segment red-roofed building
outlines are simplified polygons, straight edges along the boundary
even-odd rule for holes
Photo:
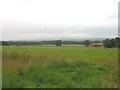
[[[90,45],[93,47],[102,47],[103,45],[103,43],[94,43]]]

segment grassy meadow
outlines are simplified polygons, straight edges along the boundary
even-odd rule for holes
[[[72,46],[70,45],[68,46],[57,47],[53,46],[3,46],[2,49],[2,87],[5,88],[9,88],[7,87],[14,88],[116,88],[118,83],[117,81],[118,79],[117,71],[118,69],[118,52],[116,48],[97,48],[78,46]]]

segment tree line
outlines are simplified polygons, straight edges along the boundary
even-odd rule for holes
[[[115,47],[119,48],[120,46],[120,38],[118,37],[110,39],[106,39],[102,41],[93,41],[95,42],[87,40],[84,41],[84,46],[85,44],[87,48],[89,46],[93,43],[102,43],[105,48],[111,48]]]
[[[107,39],[106,39],[103,41],[104,47],[108,48],[117,47],[117,48],[120,47],[120,38],[116,37],[117,38]]]
[[[68,41],[56,40],[52,40],[50,41],[0,41],[2,43],[0,44],[4,46],[13,45],[17,45],[15,46],[22,45],[42,45],[46,44],[51,45],[51,44],[56,45],[57,43],[60,44],[83,44],[83,42],[81,41]]]
[[[89,46],[93,43],[103,43],[103,45],[105,48],[109,48],[118,47],[116,48],[120,47],[120,38],[118,37],[115,38],[102,40],[103,41],[98,40],[94,41],[87,40],[81,41],[67,41],[57,40],[43,41],[0,41],[0,45],[6,46],[13,45],[19,46],[20,45],[41,45],[48,44],[49,45],[50,44],[58,46],[62,46],[63,43],[63,45],[66,44],[77,44],[86,45],[87,48]]]

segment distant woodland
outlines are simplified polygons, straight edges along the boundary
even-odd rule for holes
[[[75,44],[82,45],[86,45],[87,48],[89,46],[93,43],[103,43],[103,46],[106,48],[120,47],[120,38],[118,37],[115,38],[102,40],[103,41],[97,40],[93,40],[95,41],[90,40],[76,41],[72,41],[68,40],[70,41],[55,40],[40,41],[0,41],[0,45],[5,46],[16,45],[14,46],[25,45],[51,45],[62,46],[63,43],[63,45],[66,44]]]

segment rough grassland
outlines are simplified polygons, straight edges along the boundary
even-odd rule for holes
[[[19,87],[24,88],[22,87],[29,88],[33,87],[42,88],[74,88],[106,88],[117,87],[117,80],[118,74],[117,76],[118,62],[118,52],[116,48],[109,49],[103,48],[93,48],[79,47],[67,46],[63,47],[47,46],[5,46],[4,48],[3,46],[2,58],[3,56],[2,62],[2,66],[3,84],[2,86],[6,88],[7,87]]]

